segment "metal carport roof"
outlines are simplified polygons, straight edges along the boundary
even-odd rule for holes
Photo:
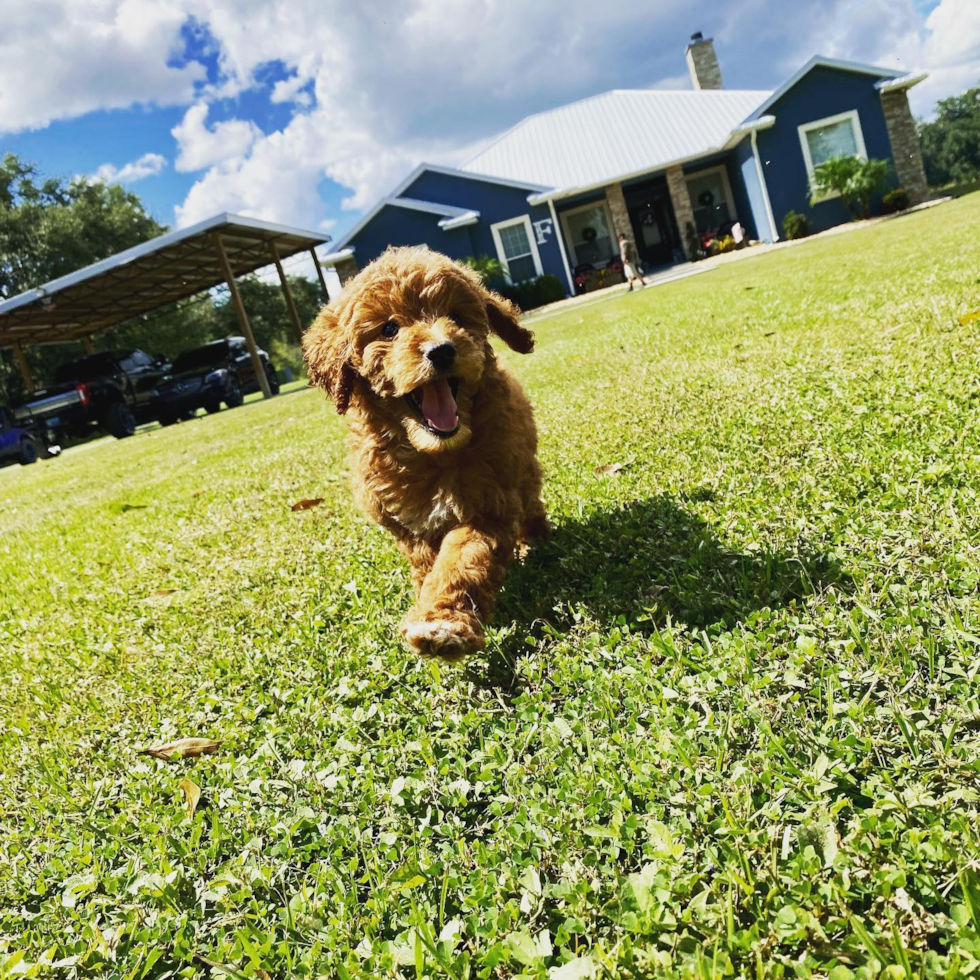
[[[219,242],[236,277],[331,241],[328,235],[227,213],[223,213],[185,229],[169,232],[27,292],[0,302],[0,347],[69,342],[93,336],[128,319],[227,282]]]
[[[34,385],[24,350],[25,346],[82,340],[91,351],[91,337],[120,323],[226,282],[249,352],[257,380],[265,397],[271,397],[270,388],[234,277],[275,263],[291,320],[299,341],[302,330],[281,261],[305,250],[311,254],[326,300],[328,291],[314,247],[331,240],[328,235],[223,212],[187,229],[167,233],[0,303],[0,348],[11,346],[28,390]]]

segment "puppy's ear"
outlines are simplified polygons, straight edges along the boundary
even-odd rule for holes
[[[336,315],[328,306],[323,306],[313,323],[304,335],[302,345],[310,381],[325,390],[334,402],[338,413],[342,415],[347,413],[356,373],[349,363],[349,347],[338,322]]]
[[[524,354],[530,353],[534,347],[534,338],[533,333],[520,325],[521,314],[516,305],[495,292],[484,290],[487,315],[490,329],[500,337],[514,351]]]

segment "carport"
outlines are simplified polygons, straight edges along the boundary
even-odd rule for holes
[[[232,214],[224,213],[188,228],[160,236],[32,290],[0,302],[0,348],[11,347],[28,390],[35,388],[24,350],[31,345],[81,342],[93,353],[92,337],[125,321],[226,283],[264,398],[272,396],[235,278],[274,264],[298,341],[303,331],[282,264],[283,260],[306,251],[312,258],[326,302],[326,282],[314,249],[331,240],[327,235]]]

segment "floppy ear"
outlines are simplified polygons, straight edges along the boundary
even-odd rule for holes
[[[495,292],[484,290],[487,315],[490,329],[500,337],[511,349],[523,354],[529,354],[534,349],[534,338],[533,333],[520,325],[521,313],[515,304]]]
[[[349,348],[338,322],[336,315],[328,306],[323,306],[313,323],[304,335],[302,345],[310,381],[325,390],[334,401],[338,414],[344,415],[348,409],[356,373],[349,363]]]

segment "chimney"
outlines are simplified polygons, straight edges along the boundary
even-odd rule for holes
[[[694,88],[700,90],[721,90],[723,86],[719,65],[711,38],[705,39],[700,31],[691,35],[691,39],[686,49],[686,57]]]

